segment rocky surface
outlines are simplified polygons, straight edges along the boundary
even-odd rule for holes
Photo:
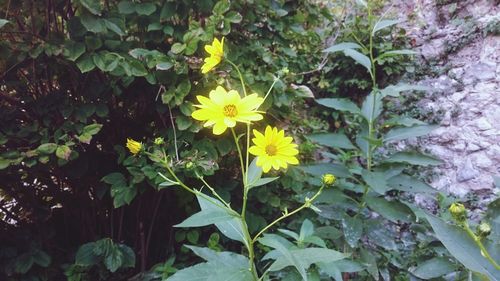
[[[500,176],[500,38],[498,28],[500,21],[500,2],[491,0],[461,1],[414,0],[410,1],[396,1],[393,5],[399,17],[403,17],[405,27],[409,36],[413,40],[415,49],[420,53],[419,67],[422,74],[420,83],[429,86],[430,90],[419,104],[423,111],[440,115],[440,127],[431,133],[428,137],[420,139],[417,144],[422,150],[427,151],[443,160],[443,164],[437,167],[434,171],[436,175],[431,183],[437,189],[453,193],[459,196],[464,196],[472,191],[476,193],[498,193],[499,189],[494,184],[494,176]]]

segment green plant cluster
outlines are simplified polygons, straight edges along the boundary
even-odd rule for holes
[[[499,280],[499,271],[482,253],[479,244],[498,262],[499,258],[499,199],[492,202],[482,220],[491,224],[491,233],[478,232],[472,236],[462,227],[448,223],[454,221],[447,210],[454,199],[438,193],[414,174],[414,168],[438,165],[441,161],[415,151],[388,152],[384,149],[389,143],[427,134],[434,127],[406,115],[386,116],[388,101],[404,91],[426,90],[412,85],[395,83],[413,52],[407,49],[403,30],[396,29],[397,21],[383,18],[383,1],[334,1],[322,5],[303,0],[221,0],[148,0],[72,0],[20,1],[0,0],[0,169],[0,280],[191,280],[181,274],[198,263],[202,279],[245,276],[248,252],[242,244],[227,236],[218,225],[204,228],[172,228],[191,215],[198,213],[200,198],[182,191],[166,180],[165,165],[142,155],[130,155],[124,145],[127,138],[135,138],[159,156],[162,148],[175,162],[175,170],[184,182],[201,189],[200,175],[216,189],[222,200],[236,205],[243,200],[238,184],[240,176],[237,150],[230,138],[214,138],[191,117],[195,95],[205,95],[217,85],[242,91],[238,74],[226,65],[204,76],[199,72],[205,55],[204,45],[225,35],[229,59],[238,65],[250,90],[262,96],[276,80],[272,94],[263,106],[269,123],[280,125],[299,142],[301,165],[272,175],[249,194],[246,220],[251,235],[302,204],[319,190],[323,174],[332,173],[337,179],[335,187],[324,190],[309,208],[295,216],[280,221],[260,242],[255,254],[260,258],[256,266],[264,280],[409,280],[418,279]],[[415,193],[436,200],[435,210],[423,210],[413,201]]]

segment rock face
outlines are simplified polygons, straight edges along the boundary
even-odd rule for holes
[[[419,105],[424,109],[431,112],[441,112],[443,116],[439,128],[425,138],[421,138],[418,145],[443,160],[444,164],[436,168],[436,172],[439,176],[431,183],[435,188],[462,196],[472,191],[487,190],[498,192],[494,185],[493,176],[500,176],[500,37],[488,29],[496,23],[497,29],[500,24],[500,6],[496,0],[456,1],[430,0],[397,1],[392,2],[399,17],[403,17],[405,28],[415,43],[415,49],[420,53],[419,64],[427,68],[431,63],[435,68],[418,83],[429,86],[431,90]]]

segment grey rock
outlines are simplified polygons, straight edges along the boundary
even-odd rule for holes
[[[474,167],[470,158],[467,158],[463,164],[459,168],[457,172],[457,177],[456,177],[458,182],[464,182],[472,179],[479,175],[479,173]]]
[[[482,131],[488,130],[493,128],[492,127],[491,125],[485,117],[480,117],[482,118],[477,119],[475,123],[478,129]]]

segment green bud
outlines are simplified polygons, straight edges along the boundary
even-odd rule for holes
[[[190,161],[186,163],[185,164],[185,168],[188,169],[192,169],[194,167],[194,163]]]
[[[460,203],[453,203],[449,208],[449,212],[450,212],[454,220],[459,223],[463,223],[466,221],[467,217],[467,211],[464,205]]]
[[[327,187],[333,186],[336,180],[336,177],[332,174],[324,174],[322,177],[322,183]]]
[[[155,137],[154,144],[156,145],[160,145],[164,144],[164,139],[161,137],[157,137],[156,139]]]
[[[491,232],[491,225],[486,222],[481,222],[477,227],[477,236],[481,237],[479,238],[484,238],[488,236]]]

